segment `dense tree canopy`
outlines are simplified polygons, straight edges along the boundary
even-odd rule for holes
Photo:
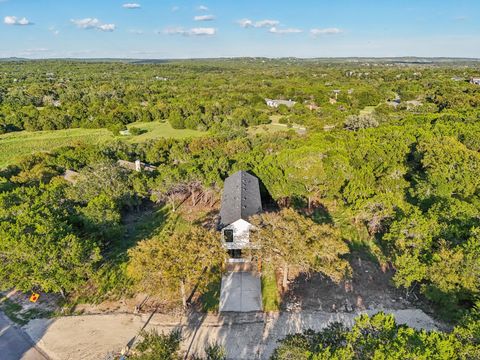
[[[0,172],[0,284],[3,289],[15,286],[25,290],[35,287],[50,291],[75,292],[88,286],[108,293],[111,283],[128,284],[152,291],[162,283],[179,299],[183,282],[188,294],[206,265],[212,267],[221,261],[218,237],[195,224],[193,236],[199,240],[192,244],[187,235],[174,231],[151,232],[142,237],[130,229],[131,217],[150,206],[166,207],[166,224],[174,221],[179,205],[187,201],[191,206],[217,203],[226,176],[240,169],[250,171],[262,181],[262,194],[269,207],[292,208],[259,220],[268,230],[279,224],[278,233],[292,232],[300,241],[290,244],[287,237],[275,236],[271,248],[265,246],[263,255],[283,267],[287,263],[312,271],[321,271],[337,280],[345,266],[341,256],[356,239],[340,227],[342,222],[368,235],[368,241],[378,247],[384,261],[395,269],[394,284],[411,294],[423,295],[448,317],[459,319],[480,297],[480,176],[480,87],[454,78],[467,79],[479,70],[470,64],[412,64],[368,63],[247,59],[229,60],[182,61],[157,64],[67,62],[62,61],[0,62],[0,131],[106,127],[118,131],[134,121],[169,121],[173,126],[210,130],[204,137],[192,139],[157,139],[135,144],[122,139],[90,146],[80,144],[18,159]],[[156,171],[139,173],[122,168],[116,161],[137,159],[156,166]],[[268,108],[263,98],[292,99],[298,103],[292,107]],[[276,120],[292,131],[262,132],[262,124]],[[168,277],[157,277],[158,283],[149,287],[149,276],[157,265]],[[194,252],[206,263],[185,277],[185,268],[195,263]],[[80,172],[75,184],[60,179],[67,169]],[[329,220],[317,225],[319,208]],[[304,125],[307,133],[297,134],[294,125]],[[178,258],[183,262],[162,261],[163,257]],[[127,277],[126,264],[135,264]],[[310,256],[299,260],[297,251]],[[108,279],[107,284],[97,280],[103,276]]]

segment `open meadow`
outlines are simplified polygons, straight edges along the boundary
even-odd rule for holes
[[[128,128],[134,127],[140,130],[140,134],[136,135],[120,136],[114,136],[108,129],[85,129],[79,128],[60,130],[52,130],[29,132],[30,131],[13,132],[0,135],[0,169],[13,163],[24,156],[38,152],[50,151],[56,148],[64,146],[88,145],[93,144],[100,144],[117,139],[122,139],[132,143],[136,143],[143,142],[160,138],[174,138],[176,139],[200,136],[206,133],[200,131],[184,129],[173,129],[169,123],[152,122],[148,123],[139,123],[128,124]]]

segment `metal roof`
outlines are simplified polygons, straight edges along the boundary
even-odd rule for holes
[[[240,219],[247,220],[249,217],[262,211],[262,206],[258,178],[244,171],[238,171],[226,179],[224,183],[224,188],[220,213],[220,229]]]

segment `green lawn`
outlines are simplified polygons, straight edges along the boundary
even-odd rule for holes
[[[22,326],[28,323],[31,319],[38,318],[51,318],[54,314],[53,312],[38,308],[31,308],[25,311],[24,312],[21,305],[3,296],[0,300],[0,310],[12,321]]]
[[[65,130],[58,130],[31,132],[26,131],[9,133],[0,135],[0,169],[14,162],[23,156],[36,152],[49,151],[58,147],[82,144],[97,144],[113,140],[115,138],[111,132],[105,129],[69,129]],[[204,135],[206,133],[198,131],[185,129],[178,130],[171,127],[168,123],[151,122],[149,123],[136,123],[128,125],[147,131],[145,133],[135,136],[119,136],[117,137],[132,143],[141,142],[159,138],[184,138]]]
[[[360,110],[360,115],[369,115],[373,113],[376,107],[377,106],[366,106],[364,109]]]
[[[262,272],[261,282],[262,294],[263,309],[265,312],[274,311],[278,311],[280,307],[280,297],[279,292],[277,286],[275,274],[273,267],[265,265],[265,266]]]
[[[163,138],[177,138],[175,139],[183,138],[196,137],[201,136],[207,134],[204,132],[187,129],[173,129],[168,122],[163,123],[157,122],[152,122],[140,123],[141,122],[131,124],[127,127],[134,127],[142,130],[146,130],[146,132],[142,134],[135,136],[125,136],[129,141],[135,143],[142,142],[154,139]]]
[[[270,115],[271,124],[265,124],[254,126],[248,128],[248,133],[252,135],[259,134],[272,133],[280,131],[286,131],[291,130],[298,131],[300,127],[302,130],[303,127],[292,123],[292,127],[289,127],[285,124],[280,124],[279,120],[283,117],[280,115]]]

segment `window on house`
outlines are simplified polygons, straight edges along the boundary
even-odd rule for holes
[[[224,231],[224,236],[225,242],[233,242],[233,230],[231,229],[227,229],[225,230]]]

